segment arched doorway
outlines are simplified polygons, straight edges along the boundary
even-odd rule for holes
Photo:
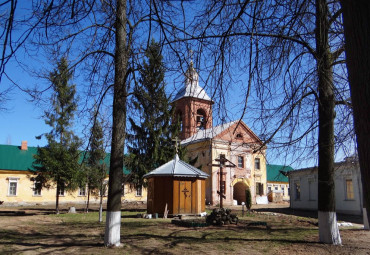
[[[233,190],[233,200],[237,200],[238,205],[241,205],[243,201],[245,204],[246,202],[246,190],[250,188],[243,182],[238,182],[234,185]]]

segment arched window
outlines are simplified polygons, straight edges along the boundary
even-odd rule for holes
[[[243,137],[244,136],[240,133],[239,133],[236,135],[236,139],[242,139]]]
[[[201,130],[206,128],[206,114],[204,110],[203,109],[199,109],[197,110],[196,119],[196,124],[197,130]]]

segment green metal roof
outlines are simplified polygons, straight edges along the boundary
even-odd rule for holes
[[[287,172],[295,170],[291,167],[290,166],[278,165],[267,164],[266,166],[267,172],[267,181],[270,182],[289,182],[289,180],[287,176],[283,175],[280,171]]]
[[[37,154],[37,147],[28,146],[28,150],[20,150],[20,146],[10,145],[0,145],[0,170],[28,171],[33,171],[32,165],[34,161],[33,155]],[[110,161],[110,153],[107,153],[104,162],[109,169]],[[124,167],[123,170],[124,174],[126,175],[130,173],[130,171]],[[81,161],[84,154],[81,154]]]
[[[22,150],[21,151],[20,146],[8,145],[0,145],[0,169],[3,170],[10,170],[27,171],[32,170],[32,164],[34,160],[33,155],[37,153],[37,147],[28,147],[28,150]]]

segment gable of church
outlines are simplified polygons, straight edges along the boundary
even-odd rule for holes
[[[262,146],[262,142],[254,132],[242,121],[235,121],[234,123],[217,135],[213,138],[215,139],[238,143],[257,144]]]

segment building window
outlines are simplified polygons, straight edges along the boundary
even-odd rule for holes
[[[308,178],[309,194],[309,200],[313,201],[316,200],[315,194],[314,192],[315,188],[315,184],[314,179],[310,178],[309,180]]]
[[[65,187],[64,183],[60,185],[59,190],[59,194],[58,192],[59,196],[64,196],[65,194]]]
[[[285,194],[285,185],[281,185],[282,193],[283,191],[283,197]]]
[[[34,181],[33,194],[33,196],[41,196],[41,192],[42,186],[40,182],[36,181]]]
[[[259,158],[255,158],[255,170],[260,170],[260,159]]]
[[[352,179],[346,179],[346,200],[354,200],[353,184]]]
[[[238,156],[238,167],[240,168],[244,168],[244,157],[242,156]]]
[[[278,185],[273,188],[277,191],[278,189]]]
[[[264,193],[263,187],[263,183],[258,183],[257,181],[256,186],[256,195],[258,195],[262,196]]]
[[[9,182],[8,192],[8,196],[17,196],[17,192],[18,182],[19,178],[8,178]]]
[[[300,183],[301,182],[297,181],[294,183],[295,199],[296,200],[300,200]]]
[[[86,187],[84,186],[80,187],[79,188],[79,196],[86,196]]]
[[[142,186],[140,185],[141,186],[136,186],[136,196],[142,196]]]
[[[272,188],[269,184],[268,188],[268,192],[271,192]]]

